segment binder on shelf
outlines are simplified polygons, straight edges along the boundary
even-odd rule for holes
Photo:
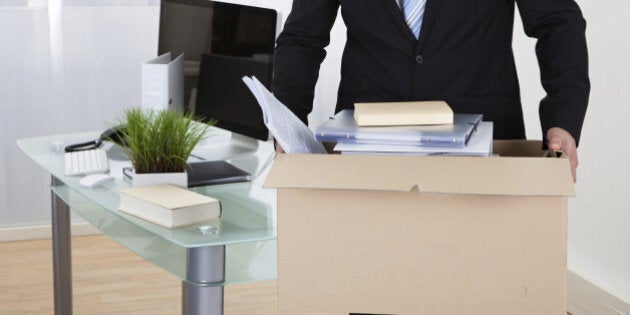
[[[184,85],[183,53],[173,60],[171,60],[171,53],[169,52],[157,57],[142,64],[142,89],[141,106],[144,108],[175,109],[184,110]]]
[[[356,123],[353,114],[353,110],[343,110],[316,128],[316,139],[323,142],[342,142],[372,144],[377,143],[396,144],[420,146],[424,145],[450,147],[464,147],[477,126],[482,119],[482,115],[478,114],[454,114],[454,119],[453,124],[410,126],[372,127],[359,127]]]

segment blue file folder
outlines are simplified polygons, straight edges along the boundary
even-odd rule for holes
[[[343,110],[316,128],[316,140],[324,142],[331,142],[350,143],[403,145],[457,147],[464,147],[477,126],[482,119],[482,115],[478,114],[454,114],[454,124],[411,126],[379,127],[359,127],[356,123],[353,116],[353,110]]]

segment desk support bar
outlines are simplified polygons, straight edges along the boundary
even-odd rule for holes
[[[54,288],[54,307],[56,315],[72,315],[72,281],[71,266],[70,211],[70,207],[51,190],[52,235],[53,249],[53,266]],[[64,184],[52,175],[51,180],[51,186],[59,186]]]
[[[223,315],[223,294],[224,290],[222,285],[214,286],[209,285],[220,283],[225,280],[225,245],[218,246],[191,248],[187,250],[186,273],[187,281],[182,281],[182,315]]]

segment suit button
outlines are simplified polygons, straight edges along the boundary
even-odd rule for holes
[[[422,64],[424,60],[424,59],[422,55],[419,54],[415,56],[415,60],[417,64]]]

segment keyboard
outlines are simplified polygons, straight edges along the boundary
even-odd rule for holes
[[[93,149],[91,150],[86,150],[70,152],[65,153],[65,171],[64,169],[65,176],[69,176],[87,174],[105,172],[109,171],[109,165],[105,149]]]

